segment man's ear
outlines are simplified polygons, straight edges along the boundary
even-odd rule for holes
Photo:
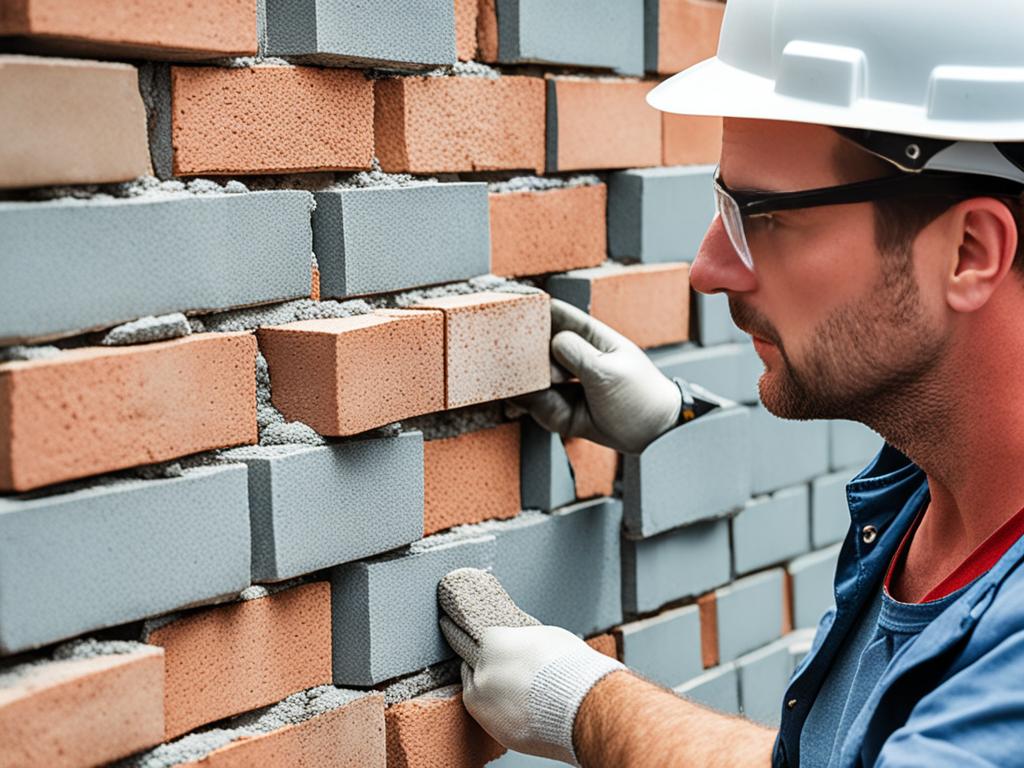
[[[1014,218],[1007,206],[994,198],[980,197],[962,202],[948,212],[953,218],[951,223],[961,240],[951,264],[946,286],[946,301],[955,312],[972,312],[978,310],[987,302],[1011,269],[1017,249],[1018,233]]]

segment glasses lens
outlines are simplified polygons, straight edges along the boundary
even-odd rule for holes
[[[716,206],[723,223],[726,232],[737,254],[748,269],[753,271],[753,263],[744,231],[742,215],[735,201],[716,185]]]

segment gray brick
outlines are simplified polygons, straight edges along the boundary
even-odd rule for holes
[[[740,710],[738,674],[734,664],[729,663],[710,669],[701,675],[673,689],[678,695],[723,713],[739,714]]]
[[[812,628],[817,626],[822,615],[835,604],[834,591],[835,569],[842,544],[837,545],[802,556],[791,561],[788,566],[792,588],[793,625],[797,628]]]
[[[238,593],[250,584],[250,551],[245,466],[234,465],[194,468],[173,479],[118,481],[58,494],[0,498],[0,653],[14,653],[94,630],[133,621],[193,604]]]
[[[811,523],[812,545],[815,549],[827,546],[844,539],[850,526],[850,516],[846,493],[846,486],[856,473],[854,470],[846,470],[815,478],[811,483]]]
[[[657,609],[668,602],[697,595],[726,583],[730,579],[728,521],[723,519],[698,523],[642,540],[622,540],[623,608],[627,615],[643,614]]]
[[[567,302],[585,312],[589,312],[591,297],[591,282],[588,278],[596,268],[582,270],[575,270],[562,274],[553,275],[547,282],[545,289],[553,297]]]
[[[883,441],[879,435],[866,426],[857,422],[834,420],[829,423],[830,468],[834,470],[855,467],[859,470],[867,465],[881,449]]]
[[[521,445],[521,503],[524,509],[537,509],[549,511],[575,501],[575,486],[569,461],[560,436],[540,427],[531,418],[522,420]]]
[[[778,727],[780,719],[783,700],[792,671],[792,658],[790,652],[791,639],[787,636],[738,659],[736,665],[739,677],[739,686],[742,710],[742,714],[750,720],[772,727]]]
[[[732,529],[733,562],[735,573],[742,575],[763,567],[781,563],[810,550],[809,499],[808,485],[802,484],[777,491],[772,495],[758,496],[748,501],[745,506],[731,521]]]
[[[780,637],[782,633],[784,612],[783,603],[783,570],[775,569],[738,580],[716,591],[715,600],[717,619],[719,658],[724,661],[732,661],[738,657]]]
[[[737,341],[749,340],[749,338],[735,327],[729,309],[727,296],[723,293],[707,294],[693,291],[692,296],[694,300],[691,310],[694,314],[696,327],[692,337],[702,346],[712,346]]]
[[[159,315],[176,311],[215,310],[309,296],[312,237],[310,223],[311,194],[301,191],[270,191],[219,195],[143,196],[135,198],[0,203],[0,239],[4,244],[4,257],[0,262],[0,343],[61,335],[113,325],[147,315]]]
[[[230,454],[249,466],[249,502],[252,525],[252,568],[254,581],[278,581],[387,551],[422,538],[424,517],[423,442],[420,432],[409,432],[390,438],[357,440],[324,446],[278,446],[237,449]]]
[[[753,493],[762,493],[809,480],[828,471],[828,423],[824,421],[800,421],[780,419],[761,407],[751,410],[751,435],[750,446],[752,454],[753,476]]]
[[[678,166],[630,170],[611,173],[608,184],[608,240],[609,254],[612,258],[646,263],[692,261],[715,214],[715,206],[712,185],[714,166]]]
[[[628,454],[623,457],[624,515],[626,532],[632,536],[645,537],[699,520],[722,515],[743,504],[750,494],[750,453],[743,440],[749,430],[749,409],[742,406],[721,409],[669,431],[654,441],[639,455]]]
[[[679,378],[696,383],[725,398],[738,401],[739,365],[739,345],[727,344],[704,348],[689,344],[666,346],[647,351],[648,356],[666,376]]]
[[[269,56],[287,56],[303,62],[328,65],[365,64],[399,64],[417,66],[454,64],[456,60],[455,44],[454,3],[443,0],[374,0],[368,3],[357,0],[308,0],[298,3],[293,0],[259,0],[262,54]]]
[[[740,396],[736,399],[740,402],[754,404],[759,401],[759,381],[765,370],[765,365],[757,353],[748,336],[739,342],[740,347],[739,378],[738,392]]]
[[[617,630],[621,637],[623,661],[629,668],[651,680],[664,686],[673,687],[701,674],[703,670],[701,651],[699,612],[696,604],[667,611],[656,616],[624,625]]]
[[[334,298],[396,291],[419,286],[463,280],[490,272],[490,240],[487,186],[482,183],[452,183],[406,187],[347,189],[314,193],[317,205],[313,215],[313,247],[319,265],[321,296]]]
[[[509,0],[497,0],[499,60],[504,63],[532,62],[610,68],[622,74],[644,75],[644,0]]]
[[[441,577],[459,567],[489,568],[493,562],[495,542],[493,535],[463,536],[440,534],[394,554],[342,565],[331,570],[333,671],[334,683],[340,686],[370,686],[388,679],[417,671],[451,657],[453,653],[440,634],[436,589]]]
[[[588,636],[610,628],[622,622],[620,551],[619,538],[622,510],[620,502],[614,499],[596,499],[563,508],[552,514],[525,513],[514,519],[480,526],[497,538],[494,573],[518,605],[543,623],[561,626],[580,635]]]

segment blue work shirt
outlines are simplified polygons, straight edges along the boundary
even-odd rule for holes
[[[1017,568],[1024,557],[1024,541],[1019,539],[993,567],[956,595],[941,612],[896,650],[845,733],[835,738],[839,766],[999,766],[1024,765],[1024,569]],[[883,577],[899,544],[914,519],[928,486],[924,473],[897,450],[886,445],[871,464],[846,486],[852,525],[840,552],[835,581],[836,607],[823,616],[811,651],[794,674],[782,703],[781,725],[773,756],[774,766],[798,766],[803,726],[822,685],[869,604],[878,597]],[[863,535],[874,528],[878,535]]]

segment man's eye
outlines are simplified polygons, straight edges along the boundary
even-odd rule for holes
[[[748,233],[753,232],[771,231],[777,224],[777,218],[772,214],[761,214],[749,217],[745,223],[745,229]]]

